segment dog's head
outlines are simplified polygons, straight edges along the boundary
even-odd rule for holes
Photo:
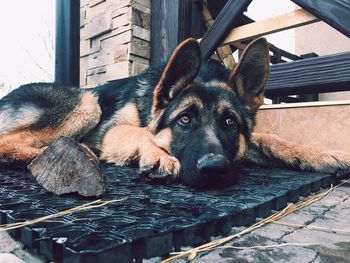
[[[247,46],[243,53],[239,62],[231,72],[226,69],[217,62],[210,62],[201,65],[202,58],[198,42],[192,38],[181,43],[175,50],[167,63],[153,94],[152,121],[149,127],[154,135],[154,142],[179,160],[181,164],[180,178],[184,183],[197,187],[204,187],[225,184],[235,178],[233,169],[245,154],[255,121],[255,116],[259,106],[263,104],[264,87],[268,78],[269,68],[269,59],[268,44],[264,38],[260,38]]]

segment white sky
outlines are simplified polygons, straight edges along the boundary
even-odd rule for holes
[[[9,1],[1,1],[0,10],[0,33],[1,37],[0,46],[0,81],[14,88],[21,84],[38,81],[50,81],[54,74],[54,54],[53,50],[54,38],[55,14],[55,0],[11,0]]]
[[[291,12],[297,7],[292,1],[288,0],[253,0],[249,6],[246,13],[248,16],[256,21]],[[268,41],[276,46],[289,52],[294,53],[295,49],[294,33],[294,29],[288,30],[272,34],[265,36],[268,40]]]

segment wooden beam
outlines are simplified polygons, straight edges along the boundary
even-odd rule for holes
[[[330,1],[300,0],[291,0],[296,4],[305,9],[333,27],[348,37],[350,37],[350,18],[349,20],[350,0],[334,0]]]
[[[350,91],[350,52],[305,59],[273,65],[271,67],[269,80],[266,86],[266,91],[265,93],[267,97],[297,94],[304,94],[330,92],[343,91]]]
[[[296,108],[315,107],[324,107],[329,106],[346,105],[350,105],[350,100],[338,100],[336,101],[323,101],[303,102],[296,103],[276,104],[265,104],[260,107],[259,110],[279,109],[288,108]]]
[[[301,9],[297,9],[289,13],[270,18],[253,23],[245,25],[235,28],[230,32],[226,38],[221,44],[222,45],[232,44],[236,42],[244,41],[262,36],[268,34],[277,32],[296,27],[305,25],[319,21],[319,19],[305,10]]]
[[[232,55],[233,52],[232,51],[230,47],[231,46],[226,45],[228,46],[219,47],[216,49],[216,53],[219,58],[225,66],[225,67],[229,69],[233,69],[236,64],[236,63]],[[213,25],[214,21],[207,7],[207,6],[204,5],[203,10],[203,20],[204,25],[207,30]]]
[[[216,48],[220,45],[230,30],[235,27],[235,23],[238,23],[238,18],[241,16],[252,0],[229,0],[216,18],[214,23],[206,33],[202,39],[200,43],[202,54],[202,58],[205,60],[209,59],[212,54]]]

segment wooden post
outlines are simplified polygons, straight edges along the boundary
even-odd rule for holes
[[[202,15],[203,1],[201,0],[157,0],[152,1],[151,14],[151,63],[158,63],[159,61],[167,59],[178,44],[185,39],[190,37],[199,38],[202,33]]]

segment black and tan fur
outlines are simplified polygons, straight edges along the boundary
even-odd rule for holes
[[[264,89],[269,74],[269,56],[267,41],[262,38],[251,43],[243,53],[241,59],[235,68],[230,72],[217,62],[202,63],[200,49],[196,40],[189,39],[181,43],[174,51],[168,62],[163,65],[152,67],[137,77],[120,80],[89,90],[82,90],[76,87],[66,87],[48,83],[28,84],[15,90],[0,100],[0,159],[2,163],[10,163],[18,161],[29,162],[38,155],[51,143],[60,136],[70,137],[86,144],[98,154],[101,160],[119,165],[127,165],[137,163],[141,171],[151,177],[163,177],[180,178],[185,183],[198,187],[221,185],[235,178],[235,168],[242,160],[266,166],[281,166],[302,170],[332,173],[348,173],[350,166],[350,154],[338,151],[323,151],[312,147],[293,144],[272,135],[253,133],[256,112],[263,103]]]

